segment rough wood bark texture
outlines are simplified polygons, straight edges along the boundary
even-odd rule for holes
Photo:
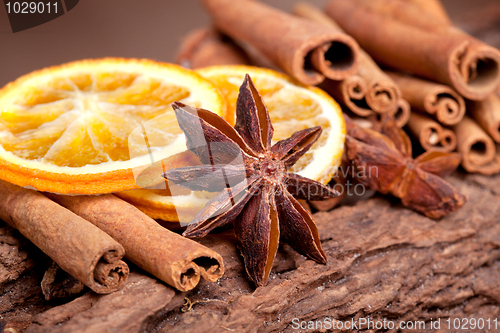
[[[206,239],[204,243],[223,254],[226,265],[226,274],[216,285],[204,283],[196,291],[186,294],[178,294],[169,305],[150,320],[144,331],[160,327],[160,332],[185,332],[210,331],[289,332],[293,331],[292,320],[322,320],[327,317],[343,320],[357,319],[361,317],[377,320],[424,320],[430,332],[437,332],[429,327],[431,318],[498,318],[500,313],[500,223],[499,191],[494,187],[500,183],[500,175],[493,178],[456,175],[448,179],[469,198],[469,202],[460,210],[439,221],[433,221],[404,208],[397,202],[378,197],[349,206],[339,207],[332,211],[315,214],[323,247],[330,263],[321,266],[299,255],[288,246],[281,246],[267,286],[254,290],[244,278],[243,266],[229,231]],[[190,312],[179,312],[184,297],[205,303],[195,304]]]
[[[88,293],[68,303],[51,309],[34,317],[33,324],[24,332],[28,333],[61,332],[70,332],[74,333],[85,332],[93,333],[108,332],[134,333],[139,331],[143,320],[165,306],[175,294],[174,290],[155,279],[138,273],[132,273],[125,284],[119,291],[104,296],[93,293]]]
[[[9,226],[4,222],[0,221],[0,312],[1,320],[7,322],[9,327],[22,331],[31,323],[33,315],[51,308],[51,304],[45,301],[40,284],[45,271],[49,267],[51,260],[17,231]]]
[[[500,192],[500,176],[488,177],[458,173],[448,179],[470,199],[460,210],[438,221],[433,221],[401,206],[399,201],[378,197],[349,206],[339,207],[332,211],[315,214],[324,250],[330,263],[321,265],[298,254],[286,244],[280,248],[267,286],[255,290],[246,277],[242,260],[235,246],[232,230],[209,236],[201,242],[222,254],[226,265],[226,274],[218,283],[203,282],[190,293],[178,293],[168,302],[173,293],[167,287],[153,280],[142,289],[142,284],[129,278],[131,285],[116,293],[104,296],[89,293],[71,302],[54,308],[44,313],[39,313],[56,304],[44,301],[40,288],[41,274],[25,269],[15,281],[2,284],[2,315],[10,327],[22,330],[32,323],[25,332],[86,332],[89,328],[102,327],[102,332],[149,332],[155,329],[161,332],[191,332],[208,331],[219,332],[225,328],[236,331],[265,332],[292,331],[292,320],[322,320],[326,317],[340,319],[363,318],[395,320],[424,320],[428,326],[431,318],[498,318],[500,314]],[[28,243],[16,233],[9,250],[2,246],[2,259],[12,250],[13,262],[24,262],[23,245]],[[180,312],[185,296],[195,303],[190,312]],[[37,254],[38,250],[31,248],[26,258]],[[12,266],[2,262],[5,269],[13,272]]]

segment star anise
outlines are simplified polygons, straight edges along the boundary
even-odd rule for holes
[[[403,205],[410,207],[428,217],[437,219],[460,208],[466,201],[466,197],[461,194],[450,184],[441,178],[450,174],[459,166],[461,159],[460,154],[429,151],[413,159],[411,141],[405,132],[397,126],[394,120],[388,117],[380,124],[380,133],[370,129],[359,127],[345,115],[347,128],[346,151],[348,159],[352,161],[357,170],[358,180],[363,184],[383,194],[389,193],[401,199]]]
[[[191,107],[178,102],[172,103],[180,128],[185,132],[188,149],[197,155],[203,165],[167,170],[164,175],[169,181],[189,188],[193,190],[221,191],[213,197],[188,226],[183,235],[192,238],[203,237],[215,228],[233,222],[238,245],[244,259],[246,270],[252,281],[259,286],[265,284],[270,273],[280,238],[299,252],[320,263],[326,263],[327,259],[321,247],[318,231],[312,216],[296,199],[319,200],[339,195],[336,191],[318,182],[287,171],[319,138],[322,130],[319,126],[295,132],[290,138],[278,142],[271,146],[273,130],[268,111],[250,77],[246,75],[237,100],[236,123],[234,128],[222,118],[207,110]]]

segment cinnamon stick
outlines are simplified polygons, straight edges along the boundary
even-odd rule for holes
[[[410,3],[425,11],[433,16],[432,19],[436,20],[440,23],[444,25],[451,25],[451,20],[448,15],[445,9],[440,0],[406,0],[407,3]]]
[[[409,121],[407,125],[412,135],[418,139],[421,146],[427,151],[431,150],[438,151],[450,152],[454,151],[457,145],[457,141],[455,133],[448,129],[444,128],[438,123],[426,115],[415,112],[411,112]]]
[[[366,97],[368,88],[367,85],[366,80],[357,75],[352,75],[342,81],[326,80],[317,86],[319,87],[333,97],[334,99],[343,104],[350,110],[357,115],[364,117],[374,114],[374,112],[367,103]]]
[[[397,101],[396,105],[396,109],[393,115],[395,119],[396,125],[401,128],[402,127],[406,125],[409,120],[411,112],[411,108],[409,103],[405,100],[405,99],[401,98]]]
[[[70,196],[47,194],[47,196],[92,223],[118,241],[125,249],[127,258],[138,266],[180,291],[187,291],[192,289],[199,283],[200,275],[208,281],[214,282],[223,275],[224,269],[222,258],[219,254],[196,242],[181,236],[162,227],[155,221],[131,205],[111,194],[96,196]]]
[[[379,63],[392,68],[410,72],[419,76],[454,87],[462,96],[474,100],[482,100],[492,93],[500,83],[500,51],[452,27],[445,26],[440,24],[431,26],[426,23],[404,22],[383,14],[378,13],[372,9],[355,1],[345,0],[331,0],[326,7],[326,13],[334,19],[345,31],[356,39],[362,48],[366,51]],[[420,15],[422,20],[426,19],[424,15]]]
[[[500,143],[500,96],[494,93],[482,101],[470,101],[467,105],[469,114],[474,118],[481,127],[492,137],[495,142]]]
[[[185,67],[194,69],[208,66],[219,65],[242,64],[250,65],[250,61],[244,50],[235,43],[230,38],[211,28],[204,28],[192,31],[183,41],[176,59],[176,62]]]
[[[408,101],[411,107],[427,113],[431,115],[443,125],[454,125],[461,121],[466,111],[464,99],[456,92],[448,86],[402,74],[387,71],[386,73],[399,85],[404,99]]]
[[[401,95],[398,87],[391,78],[384,73],[366,52],[361,49],[359,51],[359,64],[356,72],[342,81],[333,81],[328,80],[324,82],[322,88],[341,101],[352,111],[358,115],[363,116],[367,116],[373,112],[381,113],[395,111],[397,102]],[[304,2],[295,5],[292,10],[294,14],[337,30],[342,31],[335,21],[334,21],[316,7]]]
[[[395,122],[397,126],[401,128],[407,124],[410,118],[411,110],[409,103],[405,99],[399,98],[396,104],[397,109],[393,112],[390,112],[382,114],[372,114],[367,117],[367,120],[372,124],[368,127],[380,131],[382,125],[388,117],[393,117]]]
[[[378,14],[398,21],[409,25],[432,31],[450,27],[452,24],[442,4],[437,0],[365,0],[351,0],[358,6],[362,6]]]
[[[247,43],[259,51],[290,75],[305,84],[313,85],[322,82],[326,76],[331,79],[340,80],[350,75],[355,71],[358,64],[358,45],[351,37],[338,30],[288,14],[270,7],[257,1],[242,0],[238,1],[226,0],[202,0],[212,18],[217,29],[230,36],[239,42]]]
[[[2,199],[0,203],[0,218],[16,229],[56,262],[61,268],[83,283],[97,293],[104,294],[118,290],[125,282],[129,273],[128,266],[121,259],[125,253],[123,247],[108,235],[87,221],[49,199],[37,191],[26,189],[0,180],[0,195]]]
[[[457,149],[462,155],[462,165],[466,171],[473,173],[479,173],[487,175],[491,175],[500,172],[500,151],[499,147],[496,147],[492,139],[488,135],[474,120],[467,116],[465,116],[463,120],[452,128],[457,137]]]

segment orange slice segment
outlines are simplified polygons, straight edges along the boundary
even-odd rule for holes
[[[61,193],[86,194],[105,193],[138,188],[133,170],[141,170],[149,166],[154,151],[154,161],[164,160],[164,167],[178,167],[186,163],[174,156],[186,150],[184,136],[176,121],[161,122],[154,119],[176,119],[170,104],[177,100],[192,105],[205,108],[222,115],[225,110],[225,103],[216,86],[192,71],[176,65],[137,59],[106,58],[102,59],[78,61],[48,68],[28,74],[0,89],[0,178],[21,186],[30,186],[42,191]],[[142,129],[148,122],[157,124],[154,129],[162,140],[152,140],[146,150],[141,144],[129,143],[132,132],[143,133]]]

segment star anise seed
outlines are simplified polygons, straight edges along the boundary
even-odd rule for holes
[[[188,149],[197,155],[203,165],[167,170],[163,176],[175,184],[184,186],[194,190],[221,191],[211,199],[188,226],[183,235],[192,238],[203,237],[216,228],[233,221],[238,245],[244,259],[246,270],[251,280],[258,286],[264,285],[270,273],[280,239],[288,243],[297,251],[320,263],[326,263],[327,259],[321,247],[318,231],[311,215],[296,199],[320,200],[337,196],[338,192],[318,182],[287,171],[320,137],[322,131],[320,126],[295,132],[290,138],[278,142],[271,146],[273,130],[268,111],[251,79],[247,73],[239,93],[236,112],[236,123],[234,128],[222,118],[207,110],[191,107],[178,102],[172,103],[179,125],[185,134]]]
[[[360,176],[358,180],[363,184],[384,194],[390,193],[399,198],[404,205],[412,208],[428,217],[436,219],[456,210],[466,202],[467,198],[461,194],[450,184],[441,178],[450,174],[459,166],[461,159],[460,154],[434,151],[429,151],[413,159],[411,141],[404,131],[396,126],[395,120],[387,117],[381,125],[380,133],[370,129],[366,129],[358,126],[345,115],[347,128],[346,149],[348,159],[352,161]],[[375,174],[370,170],[377,170]]]

